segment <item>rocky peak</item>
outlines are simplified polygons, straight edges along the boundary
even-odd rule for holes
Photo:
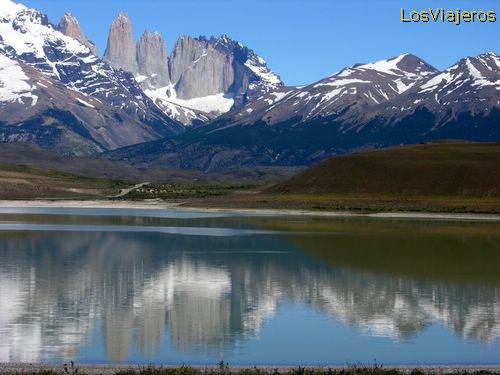
[[[137,60],[139,75],[145,80],[144,82],[150,87],[159,87],[167,85],[169,82],[168,58],[164,41],[160,34],[157,32],[152,33],[148,31],[145,31],[137,44]]]
[[[138,68],[136,57],[136,44],[133,36],[132,25],[128,16],[126,13],[121,12],[113,22],[110,29],[107,46],[104,57],[104,60],[108,62],[113,66],[137,74]]]
[[[96,47],[94,43],[87,38],[82,31],[79,23],[77,19],[73,15],[68,12],[61,19],[57,28],[60,31],[64,34],[77,40],[84,45],[89,48],[92,54],[97,56],[98,52]]]
[[[412,54],[407,53],[389,59],[377,61],[377,62],[365,64],[357,64],[343,71],[345,77],[346,76],[353,71],[377,73],[381,75],[394,76],[398,76],[410,79],[419,79],[436,73],[438,71],[425,61]]]
[[[465,102],[465,98],[460,100],[461,96],[467,93],[478,93],[483,90],[497,92],[500,88],[500,57],[493,53],[488,53],[473,57],[469,57],[462,59],[452,66],[421,84],[417,89],[420,94],[427,94],[431,92],[435,93],[434,98],[436,102],[442,104],[456,100],[459,102]]]
[[[185,36],[179,38],[176,43],[170,61],[171,80],[176,86],[177,93],[180,98],[187,99],[203,96],[224,93],[235,98],[235,105],[240,105],[250,97],[261,95],[271,89],[282,85],[280,78],[267,68],[265,61],[248,48],[225,35],[207,38],[203,36],[196,38]]]
[[[421,77],[429,76],[430,75],[435,74],[438,70],[434,67],[422,59],[410,53],[407,53],[395,59],[399,59],[396,65],[400,72],[405,72],[411,74],[415,74]]]
[[[186,71],[189,66],[200,58],[207,46],[207,42],[204,37],[196,38],[189,36],[182,36],[177,39],[169,61],[170,65],[170,79],[175,83],[179,81],[183,72]]]

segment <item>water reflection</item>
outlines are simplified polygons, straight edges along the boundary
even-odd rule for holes
[[[159,351],[163,337],[168,336],[173,350],[214,353],[234,347],[237,341],[258,335],[264,322],[275,316],[283,302],[309,305],[320,313],[373,336],[383,336],[404,342],[435,323],[442,324],[461,338],[490,343],[500,337],[500,287],[498,283],[442,279],[415,278],[376,270],[355,263],[341,262],[337,256],[331,261],[311,250],[338,248],[338,244],[345,244],[345,237],[309,235],[283,236],[262,234],[250,236],[213,237],[172,235],[153,233],[82,232],[78,233],[32,232],[0,232],[0,362],[37,362],[63,358],[75,358],[97,332],[103,341],[107,359],[111,361],[125,361],[134,349],[147,358]]]

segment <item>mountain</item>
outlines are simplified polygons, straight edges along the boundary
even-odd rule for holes
[[[111,26],[104,60],[113,66],[132,73],[147,95],[168,115],[186,125],[198,124],[209,121],[233,108],[238,108],[261,95],[273,90],[283,85],[279,77],[268,68],[265,61],[250,49],[224,35],[217,38],[182,36],[176,42],[171,55],[167,56],[165,43],[158,32],[145,31],[138,42],[134,41],[131,21],[125,13],[120,13]]]
[[[135,42],[132,30],[132,25],[126,13],[120,13],[111,25],[109,33],[107,47],[103,59],[114,67],[122,69],[131,73],[138,73],[137,54],[136,44]]]
[[[185,100],[213,95],[222,93],[233,98],[237,106],[243,104],[247,99],[261,95],[283,84],[278,76],[268,69],[265,61],[248,48],[224,35],[218,38],[212,37],[208,40],[204,37],[194,38],[187,36],[181,37],[176,43],[170,61],[171,78],[178,98]]]
[[[258,102],[251,102],[241,111],[233,116],[231,125],[252,123],[257,120],[263,120],[269,124],[275,124],[295,118],[302,122],[321,117],[338,116],[344,119],[355,120],[362,117],[366,110],[401,95],[418,82],[437,73],[436,69],[419,58],[410,54],[405,54],[398,57],[369,64],[359,64],[346,68],[331,76],[310,85],[285,91],[274,91],[258,99],[269,105],[260,106]]]
[[[171,137],[183,131],[182,126],[167,116],[141,89],[131,74],[113,68],[95,56],[89,48],[73,37],[69,37],[52,26],[47,17],[38,11],[7,0],[0,0],[0,43],[1,69],[0,112],[1,118],[0,139],[4,141],[26,141],[46,147],[55,147],[63,154],[84,155],[160,138]],[[66,32],[74,32],[76,28],[62,26]]]
[[[418,57],[408,54],[369,64],[359,64],[345,69],[325,79],[304,87],[280,87],[251,101],[240,109],[231,111],[205,126],[171,140],[161,140],[117,150],[109,155],[113,158],[143,165],[172,166],[213,171],[258,166],[307,166],[332,156],[360,149],[378,148],[405,143],[415,143],[438,139],[460,139],[478,141],[500,141],[500,121],[498,56],[491,53],[463,60],[441,73]]]
[[[88,48],[93,55],[98,56],[98,52],[97,48],[94,43],[87,38],[84,34],[77,19],[70,13],[66,13],[61,19],[57,28],[62,33],[77,40]]]
[[[377,116],[400,118],[410,115],[420,109],[424,108],[435,115],[437,121],[444,125],[464,113],[469,113],[473,115],[490,113],[492,109],[500,107],[500,57],[494,53],[489,52],[475,57],[468,57],[461,60],[449,68],[427,80],[421,82],[406,92],[406,95],[400,97],[376,112]]]
[[[164,42],[160,34],[157,32],[152,33],[148,31],[145,31],[137,44],[137,59],[139,76],[135,78],[140,82],[145,82],[152,87],[168,85],[169,81],[168,57]]]
[[[69,155],[86,155],[102,153],[107,157],[146,167],[172,167],[214,171],[261,167],[298,167],[311,165],[332,156],[358,150],[440,139],[462,139],[476,141],[495,141],[500,139],[500,57],[494,53],[465,58],[441,72],[414,55],[407,54],[368,64],[356,64],[320,81],[301,87],[286,87],[255,52],[226,36],[206,38],[179,37],[170,56],[160,33],[145,31],[138,42],[134,39],[131,20],[121,12],[111,26],[104,59],[100,59],[94,46],[85,35],[75,17],[67,13],[55,28],[41,12],[7,0],[0,0],[0,141],[9,142],[17,141],[33,143]],[[194,125],[189,129],[182,125]]]

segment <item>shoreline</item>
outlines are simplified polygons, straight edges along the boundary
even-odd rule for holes
[[[0,210],[4,208],[19,209],[27,208],[37,209],[50,208],[63,209],[67,208],[98,209],[130,209],[153,210],[171,210],[188,212],[218,213],[227,215],[244,216],[257,216],[276,217],[291,216],[337,218],[357,218],[394,219],[429,220],[466,221],[477,221],[500,222],[500,214],[449,213],[400,211],[368,213],[349,211],[323,211],[292,209],[271,209],[249,208],[222,208],[185,206],[181,203],[154,200],[148,201],[124,201],[102,200],[41,200],[0,200]]]
[[[271,371],[275,369],[286,371],[292,370],[300,368],[305,369],[325,370],[326,369],[341,370],[357,368],[360,369],[370,369],[395,370],[404,372],[419,369],[425,372],[431,372],[448,373],[452,371],[488,371],[496,373],[500,373],[500,364],[486,365],[469,365],[457,364],[433,365],[429,364],[415,365],[403,364],[405,365],[366,365],[362,364],[346,365],[309,365],[305,364],[299,365],[272,365],[268,364],[258,365],[251,364],[247,365],[232,365],[224,362],[223,366],[239,371],[244,370],[252,370],[257,369],[266,371]],[[178,369],[184,366],[197,370],[215,370],[220,369],[221,364],[197,364],[193,365],[187,364],[178,365],[166,364],[152,364],[142,363],[120,364],[80,364],[69,361],[60,363],[0,363],[0,374],[10,371],[45,370],[52,370],[63,373],[66,373],[64,369],[66,367],[70,372],[74,369],[78,369],[78,372],[85,371],[84,374],[103,373],[111,373],[128,369],[133,370],[137,370],[146,368],[163,369]]]

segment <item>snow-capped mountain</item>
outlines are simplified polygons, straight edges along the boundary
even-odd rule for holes
[[[132,23],[126,13],[120,13],[111,25],[104,59],[113,66],[131,72],[149,97],[167,114],[186,125],[208,121],[234,108],[239,108],[246,103],[283,85],[279,77],[267,67],[266,62],[253,51],[225,35],[215,38],[182,36],[177,41],[170,56],[167,55],[165,43],[158,32],[145,31],[138,42],[134,40]]]
[[[191,124],[194,120],[206,122],[233,109],[238,108],[262,95],[275,90],[284,85],[279,77],[267,67],[266,62],[253,51],[224,35],[218,38],[204,38],[180,37],[168,62],[172,81],[168,86],[154,86],[145,91],[156,103],[170,115],[186,124],[185,117],[190,121],[186,123]]]
[[[419,58],[408,54],[369,64],[358,64],[345,69],[325,79],[304,87],[280,87],[248,103],[239,110],[234,110],[199,129],[171,140],[161,140],[119,150],[110,154],[111,158],[146,165],[192,168],[210,171],[257,166],[286,166],[309,165],[333,155],[360,149],[382,147],[404,143],[415,143],[439,139],[460,139],[478,141],[500,141],[500,121],[499,56],[491,53],[462,60],[441,73]]]
[[[90,52],[96,56],[98,56],[98,52],[97,48],[94,43],[85,36],[82,30],[78,21],[71,13],[67,12],[61,19],[57,28],[60,31],[64,34],[77,40],[84,45],[89,48]]]
[[[19,120],[27,121],[32,117],[40,116],[48,110],[67,111],[67,100],[54,100],[62,84],[67,90],[67,98],[79,98],[81,104],[91,109],[103,106],[103,111],[98,112],[99,121],[91,122],[84,116],[75,118],[85,129],[93,129],[97,138],[93,139],[103,149],[109,149],[130,144],[174,135],[182,131],[182,127],[163,113],[141,89],[130,73],[116,70],[95,56],[87,46],[55,29],[41,12],[7,0],[0,0],[0,53],[4,66],[11,67],[6,69],[22,70],[24,75],[30,78],[23,82],[34,81],[39,83],[31,86],[35,91],[46,85],[45,101],[16,100],[16,105],[25,105],[21,110],[25,111],[25,117]],[[12,122],[14,117],[10,106],[0,105],[3,123],[11,126],[8,131],[10,138],[14,137],[16,122]],[[8,96],[1,96],[0,102],[12,104]],[[4,85],[11,79],[4,73],[3,78]],[[75,150],[71,153],[85,153],[87,150]],[[120,135],[116,134],[118,128],[123,128]],[[50,82],[50,86],[43,82],[44,78]],[[37,72],[42,73],[43,77],[38,76]],[[23,98],[28,97],[25,91]],[[32,92],[33,97],[38,96]]]
[[[387,106],[382,110],[398,117],[405,116],[414,112],[420,108],[425,108],[436,114],[439,119],[446,118],[450,119],[465,111],[475,114],[482,113],[488,113],[492,108],[500,107],[500,56],[492,52],[473,57],[468,57],[461,60],[449,68],[421,82],[391,104]]]
[[[283,85],[279,77],[267,67],[266,62],[253,51],[224,35],[218,38],[213,37],[209,39],[204,37],[194,38],[188,36],[180,37],[176,43],[169,61],[170,77],[171,81],[169,85],[146,90],[149,96],[154,98],[161,108],[167,108],[173,104],[202,113],[205,118],[196,117],[202,121],[214,118],[233,109],[236,109],[264,94],[277,89]]]
[[[339,116],[345,119],[354,119],[361,116],[370,108],[399,96],[416,84],[437,73],[436,69],[424,61],[411,54],[405,54],[397,57],[368,64],[358,64],[343,70],[329,77],[305,87],[276,90],[251,102],[237,114],[232,116],[236,123],[251,123],[257,120],[262,120],[270,124],[275,124],[295,118],[300,122],[322,117]]]
[[[287,87],[255,52],[226,36],[206,38],[180,37],[169,56],[160,34],[146,31],[136,43],[128,16],[122,13],[112,24],[104,60],[97,57],[94,45],[86,37],[74,16],[67,14],[55,28],[41,12],[7,0],[0,0],[0,140],[32,142],[68,154],[82,155],[103,152],[112,158],[148,165],[216,170],[242,167],[279,165],[292,166],[309,165],[332,155],[362,148],[369,148],[447,138],[487,141],[500,140],[500,58],[495,52],[466,58],[441,72],[416,56],[408,54],[368,64],[356,64],[320,81],[301,87]],[[183,125],[205,125],[187,130]]]

